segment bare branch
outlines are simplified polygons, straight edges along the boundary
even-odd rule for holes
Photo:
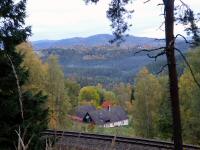
[[[184,6],[188,9],[190,9],[188,5],[184,2],[181,0],[179,0],[182,4]]]
[[[19,144],[18,142],[19,146],[18,144],[18,150],[21,150],[21,145],[22,147],[22,149],[25,150],[25,147],[24,142],[21,137],[21,130],[19,126],[19,131],[16,131],[15,129],[15,131],[18,136]]]
[[[17,87],[19,96],[19,100],[21,115],[22,119],[24,119],[23,109],[23,105],[22,100],[23,102],[22,98],[22,94],[20,86],[19,81],[18,75],[17,75],[15,67],[10,56],[6,53],[5,53],[11,65],[13,71],[14,77],[15,75]]]
[[[174,39],[174,42],[178,37],[182,37],[184,39],[185,43],[192,44],[194,43],[189,42],[186,38],[186,37],[181,34],[177,34]]]
[[[160,71],[159,71],[155,74],[160,74],[168,65],[169,64],[165,64],[165,65],[161,67]]]
[[[159,27],[158,29],[162,31],[165,31],[161,28],[164,26],[165,22],[163,21]]]
[[[146,55],[150,58],[154,58],[155,60],[156,61],[158,57],[163,55],[167,52],[165,50],[161,51],[161,52],[157,54],[152,56],[152,55],[148,54]]]
[[[27,150],[34,136],[33,134],[28,141],[28,142],[25,146],[26,149],[24,150]]]
[[[34,135],[31,136],[27,143],[28,144],[25,144],[24,137],[21,136],[22,135],[20,127],[20,125],[18,131],[15,130],[15,131],[18,136],[18,146],[17,150],[28,150],[28,148],[34,136]],[[23,135],[24,136],[24,132]],[[27,127],[26,128],[27,130]]]
[[[189,63],[184,55],[181,51],[180,49],[176,48],[174,49],[179,52],[185,62],[188,67],[190,71],[194,81],[199,88],[200,88],[200,84],[197,80],[193,71]]]
[[[152,0],[145,0],[147,1],[143,2],[145,4],[151,1]]]
[[[159,4],[156,5],[158,6],[163,6],[164,4],[163,3],[159,3]]]
[[[100,0],[84,0],[87,5],[89,2],[97,4],[96,3]]]
[[[166,47],[158,47],[160,48],[150,49],[143,49],[138,51],[134,53],[134,55],[138,54],[142,52],[149,52],[147,53],[160,50],[166,49]]]
[[[22,137],[23,141],[24,140],[26,133],[27,135],[27,131],[28,127],[32,124],[30,123],[25,127]]]

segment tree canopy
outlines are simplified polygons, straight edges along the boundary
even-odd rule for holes
[[[23,61],[23,56],[16,52],[16,46],[21,43],[25,41],[28,36],[31,35],[31,27],[24,27],[26,14],[25,12],[26,8],[26,0],[21,0],[17,2],[10,0],[2,0],[0,3],[0,41],[1,45],[0,56],[0,102],[1,109],[0,114],[0,149],[14,149],[17,147],[21,149],[23,144],[27,147],[31,149],[43,149],[41,141],[39,139],[39,133],[47,128],[47,109],[44,107],[47,97],[40,92],[34,94],[29,90],[22,91],[21,88],[27,81],[29,73],[25,68],[21,65]],[[18,143],[19,136],[21,136],[23,143]],[[27,142],[31,140],[31,143]]]

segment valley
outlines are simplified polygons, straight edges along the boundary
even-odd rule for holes
[[[74,78],[83,86],[90,84],[91,85],[96,85],[97,83],[106,84],[112,84],[122,82],[128,83],[132,83],[134,78],[137,73],[142,67],[146,66],[155,62],[154,59],[150,59],[144,52],[136,55],[134,53],[143,49],[150,49],[160,47],[165,44],[162,41],[151,38],[139,37],[132,36],[126,37],[126,41],[119,46],[115,44],[110,44],[109,41],[113,38],[111,35],[103,34],[99,34],[101,35],[96,35],[85,38],[72,38],[63,40],[51,41],[37,41],[32,43],[33,47],[37,53],[41,56],[43,60],[46,60],[50,55],[54,55],[58,56],[59,62],[61,65],[66,77]],[[188,49],[188,45],[181,41],[177,42],[177,47],[181,48],[184,51]],[[160,60],[165,59],[163,56]]]

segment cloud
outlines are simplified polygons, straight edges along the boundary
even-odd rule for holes
[[[85,5],[84,0],[56,0],[29,0],[27,5],[27,9],[28,17],[26,20],[27,25],[32,25],[32,29],[33,35],[30,40],[49,39],[58,39],[76,36],[87,36],[99,33],[112,33],[109,20],[106,17],[106,12],[110,0],[101,0],[96,6],[95,4]],[[143,0],[134,0],[132,4],[127,7],[135,10],[133,17],[130,21],[133,25],[129,32],[129,33],[134,35],[152,37],[161,35],[159,30],[157,30],[163,21],[163,16],[159,15],[163,13],[163,8],[156,5],[163,0],[153,0],[146,4],[145,5]],[[195,10],[200,2],[196,0],[184,0],[188,2]]]

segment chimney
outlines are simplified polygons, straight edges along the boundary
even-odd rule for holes
[[[112,110],[111,109],[111,105],[108,105],[108,111]]]

